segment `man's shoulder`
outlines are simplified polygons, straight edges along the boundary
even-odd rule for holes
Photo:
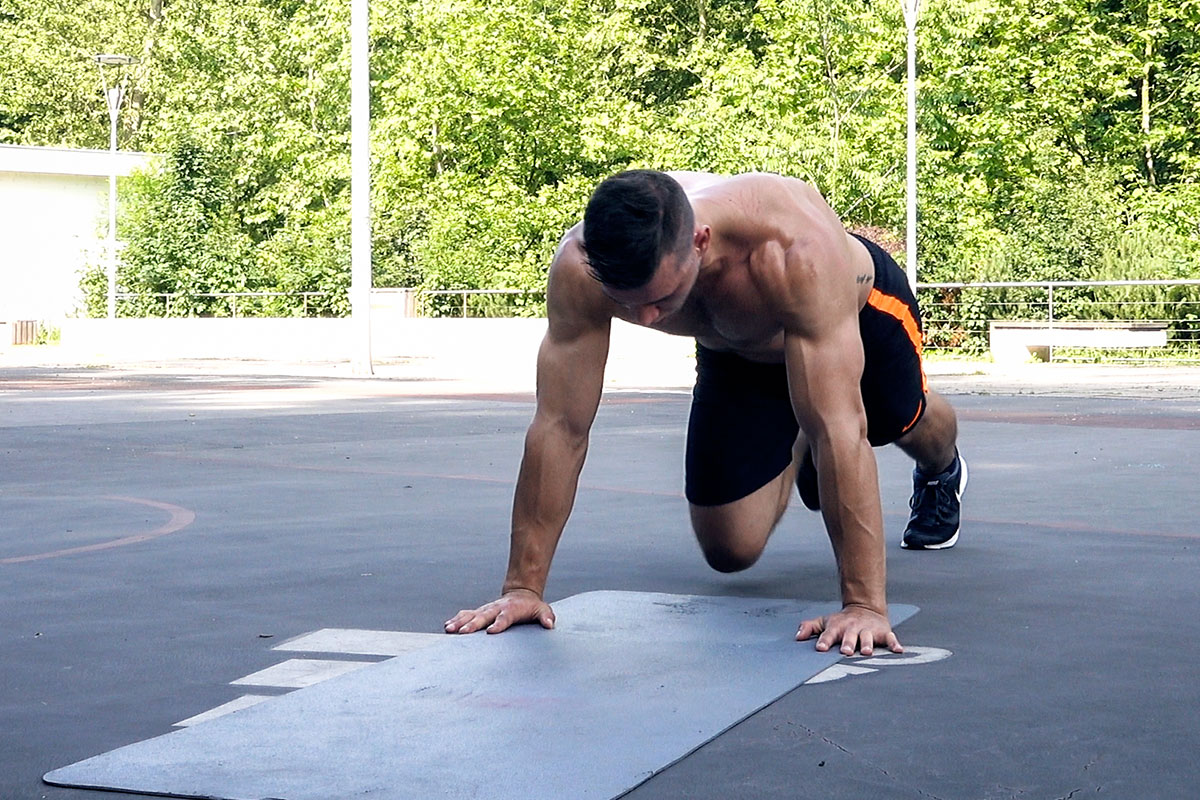
[[[838,217],[814,188],[801,180],[767,173],[744,175],[736,195],[730,195],[741,213],[730,215],[732,234],[751,244],[752,250],[786,253],[789,261],[820,261],[830,247],[839,247],[845,236],[845,229]]]
[[[547,282],[547,311],[552,323],[556,321],[590,322],[597,325],[604,324],[613,314],[613,303],[602,291],[599,283],[591,273],[583,245],[582,233],[583,227],[581,222],[567,231],[562,237],[550,266]]]
[[[565,283],[570,286],[583,277],[588,276],[589,269],[583,243],[583,226],[582,221],[566,231],[560,240],[549,268],[550,285]]]
[[[817,192],[806,184],[799,182],[779,188],[764,198],[758,214],[745,219],[748,240],[754,243],[749,253],[748,266],[750,275],[764,297],[772,298],[782,308],[792,308],[799,299],[823,294],[830,282],[841,283],[849,258],[847,235],[842,223]]]

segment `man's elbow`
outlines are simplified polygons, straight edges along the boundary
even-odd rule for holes
[[[858,417],[847,417],[814,427],[814,429],[806,433],[815,444],[818,450],[825,450],[847,448],[856,448],[864,445],[869,447],[867,422],[865,413]]]
[[[527,445],[536,441],[548,444],[552,442],[570,451],[582,454],[587,450],[590,432],[590,425],[582,425],[572,421],[567,414],[553,414],[538,412],[535,416],[527,434]]]

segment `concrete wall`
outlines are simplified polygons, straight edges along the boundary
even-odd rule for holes
[[[99,258],[97,223],[106,199],[106,180],[98,178],[20,173],[0,173],[0,241],[4,244],[0,260],[0,319],[59,320],[81,306],[82,296],[79,287],[80,274],[90,260]]]
[[[108,169],[115,164],[118,175],[126,175],[149,159],[142,153],[119,153],[114,163],[107,151],[75,150],[0,145],[0,320],[40,320],[55,324],[78,309],[83,300],[79,287],[80,274],[89,263],[98,263],[103,256],[103,240],[107,235],[106,224]]]
[[[353,323],[350,319],[208,318],[156,319],[119,319],[63,319],[61,330],[61,357],[82,363],[163,362],[185,359],[236,359],[293,362],[349,362],[356,354]],[[403,376],[415,380],[486,379],[490,384],[521,388],[533,387],[537,352],[547,327],[545,319],[430,319],[405,317],[398,312],[372,314],[372,357],[377,363],[402,367]],[[694,342],[614,320],[606,378],[607,384],[629,386],[690,386],[694,379]]]

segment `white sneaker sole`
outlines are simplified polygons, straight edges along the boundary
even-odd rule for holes
[[[903,539],[900,544],[902,549],[923,550],[942,550],[951,548],[957,543],[961,526],[961,516],[960,519],[960,528],[956,530],[950,538],[943,542],[938,544],[919,546],[908,545]],[[969,473],[967,463],[962,457],[960,453],[958,457],[960,461],[962,475],[958,489],[956,491],[956,496],[961,506],[961,498],[964,492],[968,482]]]

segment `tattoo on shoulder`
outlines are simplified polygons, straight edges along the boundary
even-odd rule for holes
[[[866,284],[873,282],[873,275],[867,274],[861,274],[856,277],[856,282],[861,285]]]

